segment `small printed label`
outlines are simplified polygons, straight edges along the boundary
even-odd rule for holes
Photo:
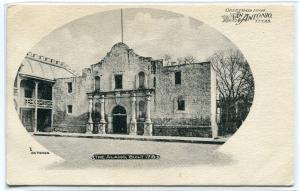
[[[29,147],[30,154],[35,155],[46,155],[51,154],[47,151],[34,151],[33,152],[32,147]]]
[[[93,156],[91,158],[94,160],[152,160],[159,159],[160,157],[160,155],[154,154],[93,154]]]
[[[259,23],[271,23],[272,17],[273,16],[271,12],[267,11],[268,10],[263,8],[251,9],[245,9],[241,8],[237,9],[236,8],[232,9],[231,8],[227,8],[226,10],[225,8],[225,13],[227,13],[222,16],[222,22],[229,23],[235,23],[235,25],[239,25],[242,23],[250,22]]]

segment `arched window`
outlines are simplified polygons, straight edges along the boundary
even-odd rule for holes
[[[185,100],[183,96],[179,96],[181,97],[178,97],[177,102],[177,110],[180,111],[185,111]]]
[[[144,72],[141,72],[138,74],[139,78],[139,88],[145,88],[145,76]]]
[[[101,77],[97,76],[95,78],[95,90],[98,91],[100,90],[100,78]]]
[[[139,103],[139,107],[137,108],[139,108],[138,112],[139,110],[138,117],[141,118],[145,118],[146,116],[145,106],[145,102],[144,101],[140,101]]]

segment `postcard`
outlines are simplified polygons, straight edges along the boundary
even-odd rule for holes
[[[103,4],[10,4],[7,8],[7,110],[6,114],[7,172],[7,185],[88,185],[211,186],[289,186],[293,184],[293,145],[294,139],[293,120],[294,14],[294,3],[265,4],[224,3],[220,4],[121,4],[117,5]]]

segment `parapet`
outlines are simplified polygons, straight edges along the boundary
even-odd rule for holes
[[[40,55],[39,55],[35,53],[29,52],[27,53],[25,58],[33,59],[33,60],[47,64],[62,68],[66,69],[68,71],[74,75],[77,76],[79,75],[66,64],[64,63],[66,62],[59,61],[52,58],[47,57]]]

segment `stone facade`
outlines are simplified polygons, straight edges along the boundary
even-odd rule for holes
[[[91,79],[84,77],[73,77],[69,78],[61,78],[57,79],[52,91],[53,95],[53,111],[54,109],[53,120],[54,120],[53,125],[54,130],[58,131],[73,132],[78,132],[82,133],[86,132],[86,123],[88,115],[88,101],[86,92],[90,90],[90,83]],[[68,92],[68,83],[72,84],[72,91]],[[72,106],[72,112],[68,112],[68,106]]]
[[[210,83],[210,63],[197,63],[195,64],[182,65],[174,66],[165,66],[159,65],[156,76],[156,89],[155,93],[156,101],[156,108],[154,117],[158,118],[163,115],[163,118],[182,119],[200,119],[203,121],[198,121],[198,123],[209,125],[210,121],[210,106],[211,102],[210,97]],[[177,102],[178,97],[182,97],[185,101],[186,105],[186,111],[178,111],[176,102]],[[179,71],[181,72],[181,84],[175,84],[175,80],[174,73]],[[175,124],[179,122],[175,120]],[[190,123],[187,120],[186,123]]]
[[[53,87],[52,95],[53,99],[53,126],[55,131],[89,133],[109,133],[152,136],[150,135],[173,136],[190,136],[209,137],[216,136],[215,129],[215,114],[216,110],[215,106],[216,98],[215,75],[210,63],[196,63],[173,66],[164,66],[162,60],[155,60],[149,57],[143,57],[138,55],[124,43],[118,43],[113,46],[111,50],[100,62],[93,65],[89,68],[83,69],[83,73],[81,77],[63,78],[57,79]]]

